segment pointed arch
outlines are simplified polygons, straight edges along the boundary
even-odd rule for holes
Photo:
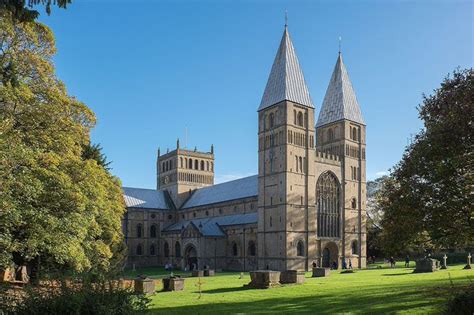
[[[340,237],[340,222],[341,218],[340,199],[340,185],[338,179],[333,173],[328,171],[320,175],[316,184],[316,193],[317,223],[317,234],[321,237]]]

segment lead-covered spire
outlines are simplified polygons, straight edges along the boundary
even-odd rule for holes
[[[365,125],[359,105],[346,68],[343,62],[341,53],[340,52],[330,81],[326,92],[319,116],[316,126],[317,127],[344,119]]]
[[[261,110],[280,102],[284,100],[288,100],[293,102],[313,108],[314,107],[301,69],[290,37],[286,25],[284,31],[279,48],[276,55],[265,89],[259,108]]]

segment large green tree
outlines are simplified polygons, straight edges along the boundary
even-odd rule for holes
[[[29,265],[33,268],[42,267],[80,271],[107,271],[119,264],[124,249],[120,223],[125,210],[119,180],[109,173],[105,159],[100,153],[100,149],[90,144],[89,134],[95,123],[95,116],[87,106],[68,94],[63,83],[56,77],[52,60],[55,50],[54,38],[50,29],[43,24],[33,21],[22,21],[15,19],[11,10],[0,10],[0,135],[0,266],[5,267],[13,263],[20,265]]]
[[[423,104],[419,108],[419,115],[424,123],[424,128],[415,138],[412,144],[408,146],[402,159],[394,168],[391,177],[383,187],[380,200],[384,213],[382,222],[384,247],[389,252],[401,252],[410,247],[416,249],[449,248],[465,248],[474,246],[474,121],[474,82],[472,69],[454,71],[431,96],[424,96]]]

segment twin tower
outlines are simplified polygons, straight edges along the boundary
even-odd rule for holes
[[[257,227],[256,232],[258,268],[279,270],[300,269],[309,269],[312,264],[323,266],[350,264],[354,267],[366,267],[366,173],[365,150],[366,127],[351,83],[340,52],[324,98],[317,122],[315,122],[315,109],[286,26],[258,110],[258,186]],[[178,143],[177,150],[158,157],[158,188],[167,190],[178,210],[195,189],[214,184],[214,152],[199,152],[180,149]]]
[[[259,139],[258,163],[259,167],[258,216],[258,241],[259,257],[265,257],[259,267],[281,270],[296,269],[307,269],[314,263],[327,267],[333,264],[341,265],[350,263],[355,267],[365,267],[366,263],[366,202],[365,123],[340,52],[318,118],[315,124],[315,109],[286,26],[258,111],[259,123],[258,135]]]

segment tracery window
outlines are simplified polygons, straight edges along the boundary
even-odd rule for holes
[[[319,237],[340,237],[340,193],[339,184],[334,174],[329,172],[326,172],[321,175],[318,180],[316,186],[316,204],[318,217],[317,226],[317,232]]]
[[[164,245],[164,257],[169,257],[169,246],[168,242],[165,242]]]
[[[156,238],[157,236],[157,234],[156,225],[152,224],[154,225],[151,225],[150,230],[150,238]]]
[[[180,243],[177,241],[175,244],[175,256],[179,258],[180,256],[181,258],[181,250]]]
[[[256,256],[256,246],[254,241],[249,241],[248,248],[248,252],[250,256]]]
[[[237,244],[234,242],[233,241],[232,248],[232,254],[233,256],[237,256],[238,255],[238,251]]]
[[[298,119],[298,124],[299,126],[303,126],[303,114],[300,112],[298,112],[298,116],[297,121]]]

